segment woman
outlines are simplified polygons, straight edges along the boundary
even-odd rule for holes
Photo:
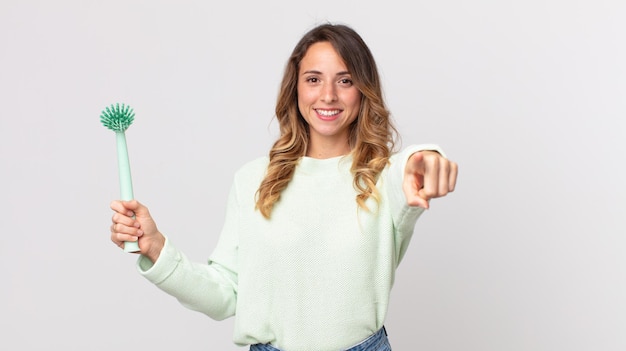
[[[296,46],[288,62],[277,102],[276,113],[281,134],[268,155],[246,164],[236,173],[227,204],[226,218],[218,244],[207,264],[192,263],[158,230],[146,207],[135,201],[114,201],[111,206],[114,211],[111,238],[120,247],[124,241],[138,241],[142,253],[137,263],[140,273],[186,306],[219,320],[236,315],[234,342],[239,345],[252,345],[250,350],[318,351],[345,350],[390,350],[383,325],[395,271],[406,250],[417,219],[433,198],[443,196],[454,190],[458,166],[442,156],[441,150],[432,145],[412,146],[397,154],[392,153],[395,133],[382,97],[380,80],[372,54],[358,34],[347,26],[324,24],[309,31]]]

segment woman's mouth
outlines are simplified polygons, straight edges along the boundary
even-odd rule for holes
[[[337,109],[328,110],[316,109],[315,110],[316,112],[321,119],[326,120],[331,120],[333,119],[341,113],[341,110]]]

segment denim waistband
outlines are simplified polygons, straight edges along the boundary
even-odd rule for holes
[[[384,343],[388,345],[387,340],[387,333],[384,325],[380,330],[361,342],[347,349],[340,351],[371,351],[388,350],[392,350],[389,348],[381,348],[382,344]],[[249,351],[282,351],[276,348],[269,344],[255,344],[250,347]]]

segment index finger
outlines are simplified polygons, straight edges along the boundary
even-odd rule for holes
[[[420,193],[424,199],[429,200],[437,196],[439,188],[440,161],[440,157],[424,157],[423,164],[424,169],[423,182],[423,189],[420,190]]]
[[[128,209],[124,206],[123,202],[118,200],[115,200],[111,202],[110,207],[113,211],[123,214],[130,217],[134,215],[134,212]]]

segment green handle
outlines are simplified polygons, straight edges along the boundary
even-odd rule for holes
[[[130,165],[125,135],[124,131],[116,132],[119,177],[121,196],[121,200],[128,201],[134,199],[131,174],[130,169]],[[124,252],[139,252],[140,250],[137,242],[124,242]]]

